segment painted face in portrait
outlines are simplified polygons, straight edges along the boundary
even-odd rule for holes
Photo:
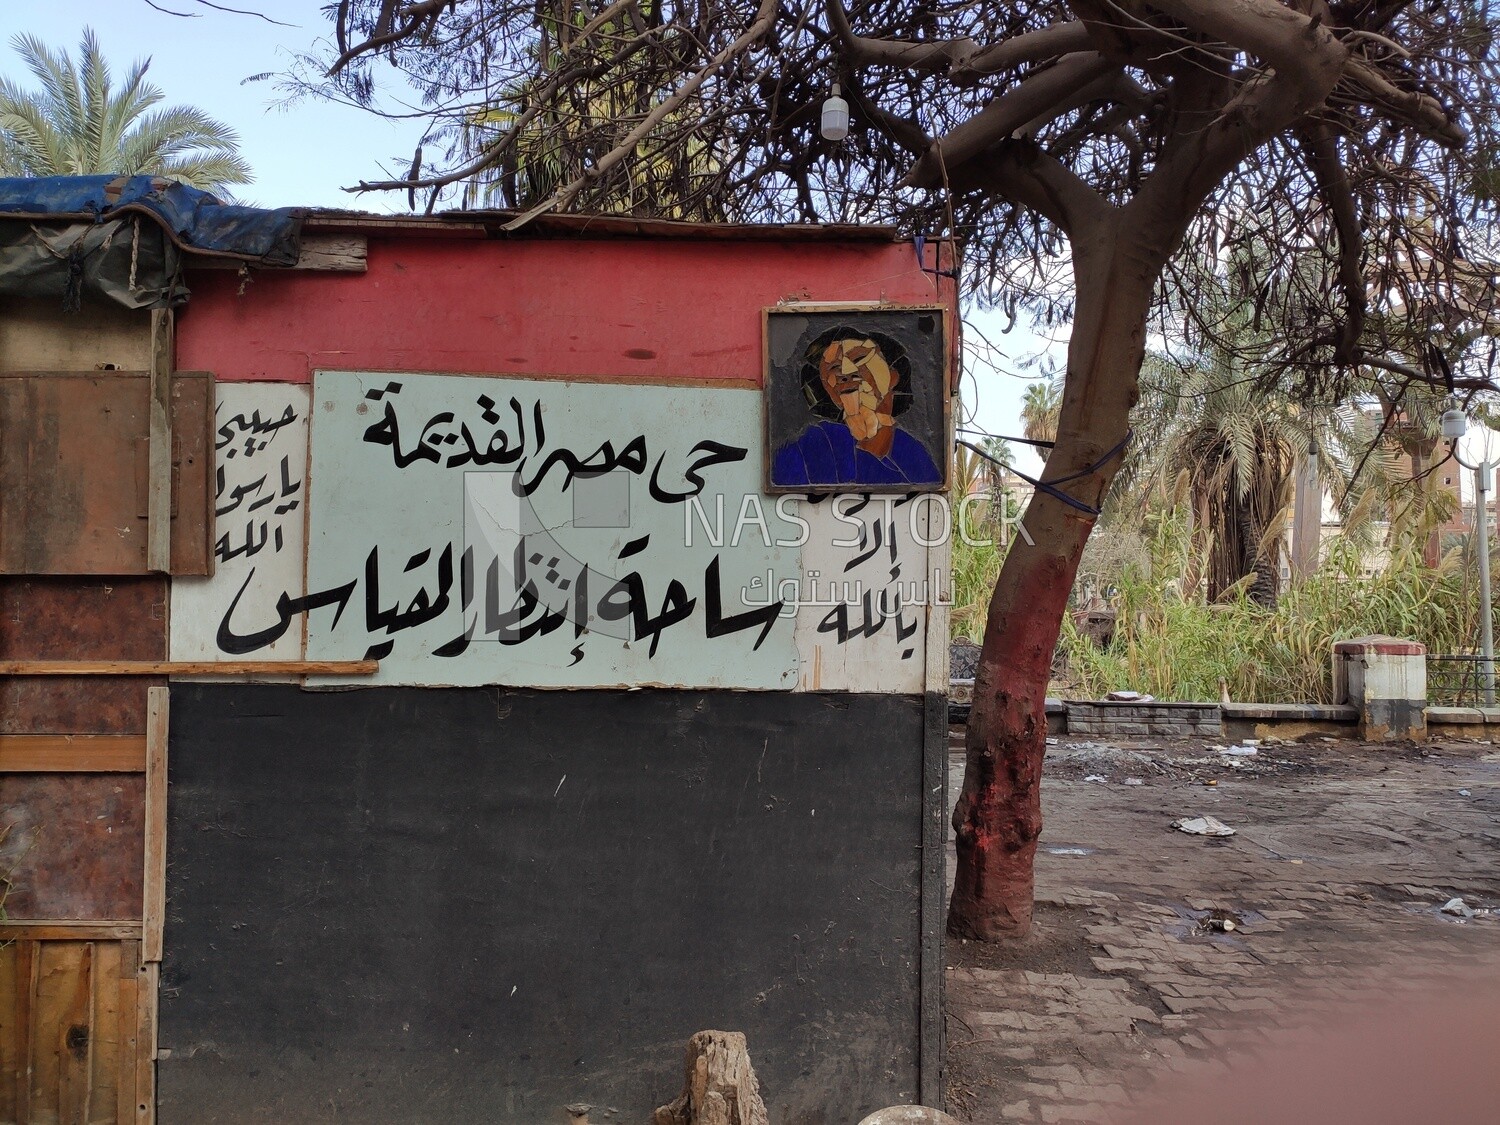
[[[829,397],[839,408],[854,438],[861,444],[889,444],[889,434],[881,443],[882,433],[893,427],[892,406],[893,395],[900,380],[899,373],[890,366],[880,348],[872,339],[844,338],[830,342],[823,352],[820,363],[820,377]]]

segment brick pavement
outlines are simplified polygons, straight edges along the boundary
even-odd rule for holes
[[[1255,758],[1225,759],[1200,741],[1101,744],[1064,738],[1048,749],[1036,934],[1020,948],[950,942],[947,980],[949,1109],[971,1122],[1077,1122],[1114,1120],[1164,1073],[1213,1070],[1249,1054],[1284,1028],[1313,1025],[1330,1004],[1360,1006],[1405,987],[1417,994],[1460,980],[1500,980],[1500,913],[1460,923],[1436,909],[1454,894],[1479,907],[1500,907],[1500,754],[1491,744],[1456,743],[1419,750],[1322,741],[1261,746]],[[1209,813],[1237,829],[1238,835],[1218,841],[1171,831],[1172,820]],[[949,787],[955,796],[963,761],[953,756]],[[1215,916],[1236,922],[1232,932],[1209,929]]]

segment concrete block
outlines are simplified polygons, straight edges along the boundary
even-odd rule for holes
[[[1335,642],[1332,656],[1336,699],[1354,705],[1359,711],[1360,736],[1368,741],[1426,740],[1426,648],[1421,643],[1394,637],[1374,635]]]

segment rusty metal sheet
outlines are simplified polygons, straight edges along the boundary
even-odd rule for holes
[[[136,919],[141,917],[144,837],[144,778],[141,774],[0,774],[0,831],[10,828],[0,845],[0,870],[7,871],[11,886],[4,908],[12,919]]]
[[[0,577],[0,659],[162,659],[166,657],[167,581],[161,576],[102,579]],[[0,733],[142,733],[145,729],[146,687],[166,681],[133,677],[0,677]]]
[[[0,574],[140,574],[146,571],[146,512],[149,399],[149,376],[140,372],[0,374]],[[206,373],[178,373],[173,380],[173,442],[172,573],[208,574],[211,567],[213,378]]]

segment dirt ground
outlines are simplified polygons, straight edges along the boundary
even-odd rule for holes
[[[1045,824],[1037,867],[1038,902],[1034,937],[1017,947],[949,942],[946,985],[948,1109],[974,1123],[1119,1121],[1156,1097],[1199,1098],[1183,1119],[1225,1122],[1221,1100],[1188,1093],[1195,1081],[1212,1091],[1241,1077],[1251,1091],[1283,1085],[1255,1086],[1254,1066],[1302,1035],[1313,1034],[1314,1049],[1292,1047],[1287,1058],[1311,1060],[1361,1028],[1388,1029],[1401,1058],[1411,1060],[1400,1024],[1425,1018],[1423,1004],[1453,1002],[1427,1045],[1456,1065],[1477,1050],[1483,1071],[1500,1072],[1500,1003],[1483,1008],[1492,1037],[1481,1045],[1457,1023],[1460,1002],[1493,987],[1500,1002],[1500,746],[1469,741],[1393,747],[1312,738],[1294,743],[1264,742],[1235,757],[1218,750],[1236,743],[1061,739],[1049,745],[1043,792]],[[1420,1087],[1437,1063],[1403,1080],[1390,1067],[1358,1081],[1326,1062],[1314,1082],[1352,1107],[1357,1086],[1378,1102],[1381,1082]],[[1207,814],[1236,830],[1222,839],[1184,834],[1172,822]],[[950,763],[950,794],[955,797],[962,772],[960,731]],[[1500,1121],[1499,1100],[1463,1119]],[[1457,896],[1475,914],[1467,918],[1441,912]],[[1382,1048],[1361,1043],[1353,1057],[1379,1061]],[[1452,1028],[1455,1046],[1442,1047],[1443,1027]],[[1422,1120],[1457,1120],[1434,1111]]]

